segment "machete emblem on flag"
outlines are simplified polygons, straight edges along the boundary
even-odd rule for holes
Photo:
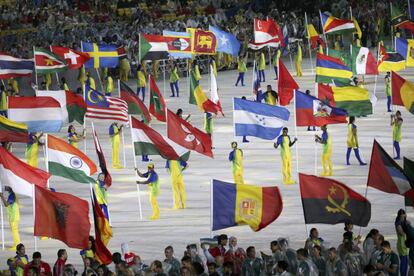
[[[335,207],[329,206],[325,206],[326,210],[330,213],[335,213],[342,212],[348,215],[348,216],[352,216],[350,212],[346,210],[346,206],[348,205],[349,199],[349,195],[346,189],[340,185],[334,184],[329,188],[328,201]],[[337,188],[338,188],[342,191],[343,197],[342,203],[340,205],[335,199],[331,198],[337,193]]]
[[[57,222],[60,228],[66,228],[66,223],[68,211],[69,206],[65,204],[55,201],[54,200],[53,205]]]

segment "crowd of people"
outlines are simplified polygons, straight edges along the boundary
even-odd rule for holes
[[[235,275],[251,276],[272,275],[328,276],[387,275],[407,275],[409,268],[413,268],[414,260],[414,229],[408,220],[404,209],[399,209],[395,221],[395,227],[397,239],[396,247],[397,251],[393,252],[391,243],[384,239],[384,235],[377,229],[371,229],[364,239],[353,232],[354,226],[351,221],[345,221],[342,242],[336,247],[329,246],[320,235],[317,228],[312,228],[303,248],[295,250],[290,247],[287,238],[279,238],[270,242],[270,251],[256,248],[252,246],[245,248],[239,247],[237,238],[222,234],[212,239],[200,239],[200,249],[197,244],[189,244],[180,260],[173,246],[167,246],[164,250],[165,260],[156,260],[146,263],[135,253],[130,251],[127,242],[121,245],[121,253],[117,252],[112,254],[112,261],[114,272],[110,270],[111,265],[105,265],[100,262],[95,250],[95,242],[93,237],[89,237],[89,247],[79,252],[84,262],[83,268],[76,268],[72,265],[67,263],[68,255],[65,249],[58,249],[57,254],[57,259],[52,267],[42,259],[40,252],[34,252],[30,260],[23,244],[19,244],[16,248],[16,255],[6,261],[10,269],[4,271],[5,275],[28,275],[35,276],[39,275],[70,276],[79,274],[104,276],[111,275],[222,275],[230,276]]]

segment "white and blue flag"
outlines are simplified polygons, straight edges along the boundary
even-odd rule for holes
[[[216,27],[210,25],[209,27],[209,31],[213,32],[217,39],[217,52],[222,52],[230,54],[233,56],[238,56],[238,55],[240,48],[240,43],[236,37],[232,34],[224,31]]]
[[[253,136],[268,140],[272,140],[279,136],[280,132],[289,119],[290,113],[286,108],[261,103],[253,101],[245,100],[238,98],[234,98],[234,105],[233,116],[235,132],[235,136]]]

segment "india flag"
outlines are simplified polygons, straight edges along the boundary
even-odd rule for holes
[[[93,183],[96,181],[90,177],[93,174],[97,171],[96,165],[82,152],[76,148],[72,146],[65,141],[56,137],[51,135],[47,135],[47,153],[49,172],[53,175],[55,175],[70,179],[82,183]]]

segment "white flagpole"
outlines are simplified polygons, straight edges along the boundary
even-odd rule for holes
[[[268,46],[268,50],[269,62],[269,77],[271,76],[272,72],[272,62],[271,53],[270,46]]]
[[[212,227],[213,229],[213,212],[214,208],[213,203],[214,205],[213,194],[213,181],[211,178],[210,183],[210,238],[213,238],[213,232]]]
[[[256,60],[254,59],[253,65],[252,80],[252,94],[254,90],[255,75],[256,71]]]
[[[105,94],[105,92],[102,81],[100,75],[98,68],[95,68],[97,76],[98,76],[98,80],[99,80],[102,92],[103,93]]]
[[[122,145],[123,161],[123,167],[126,168],[126,159],[125,142],[124,131],[121,132]],[[118,78],[118,86],[119,98],[121,98],[120,89],[120,81]]]
[[[378,74],[375,75],[374,91],[374,97],[376,97],[376,93],[377,85]],[[380,45],[378,42],[377,53],[377,63],[379,59]],[[373,115],[374,113],[375,105],[373,105]]]
[[[315,140],[314,153],[315,157],[314,158],[314,174],[317,175],[317,143]],[[315,83],[315,97],[318,98],[318,85],[319,84]],[[316,133],[316,127],[314,133],[315,135]]]
[[[320,19],[323,33],[326,45],[326,54],[328,54],[329,47],[328,45],[328,41],[323,27],[322,14],[320,9],[319,11]]]
[[[294,91],[294,96],[293,94],[294,100],[294,105],[295,121],[294,129],[295,131],[295,136],[297,139],[297,123],[296,106],[296,88]],[[296,144],[295,148],[296,160],[296,170],[297,174],[299,174],[299,170],[298,153],[298,143],[294,143]]]
[[[166,61],[164,58],[163,63],[163,94],[162,92],[163,96],[164,97],[165,97],[166,89]],[[149,92],[150,91],[146,92],[149,93]]]
[[[36,61],[34,62],[35,76],[36,86],[38,86],[38,81],[37,72],[36,65]],[[35,46],[33,46],[34,59],[34,61],[36,57],[35,56]]]
[[[0,204],[0,208],[1,224],[1,232],[2,246],[2,250],[6,249],[5,248],[5,244],[4,229],[4,217],[3,208],[3,204]]]
[[[305,23],[306,27],[305,27],[307,31],[308,43],[309,57],[310,55],[311,71],[313,75],[314,72],[313,62],[312,58],[311,47],[310,35],[308,29],[308,25],[307,14],[305,11]]]
[[[33,226],[35,226],[35,185],[33,185],[32,188],[32,194],[33,210]],[[37,238],[33,233],[34,241],[34,248],[36,252],[37,250]]]
[[[85,134],[84,143],[84,153],[86,154],[87,147],[86,140],[86,136]],[[85,100],[85,96],[87,92],[86,91],[86,85],[83,85],[83,97]],[[84,116],[84,119],[83,130],[86,130],[86,116]]]
[[[131,142],[133,150],[132,152],[133,154],[134,168],[136,179],[138,175],[136,171],[135,172],[135,168],[137,168],[137,163],[135,153],[133,138],[132,131],[132,124],[131,115],[129,115],[129,122],[131,133]],[[135,184],[137,187],[138,203],[140,218],[141,222],[143,218],[142,214],[142,210],[140,194],[140,188],[139,184]]]

